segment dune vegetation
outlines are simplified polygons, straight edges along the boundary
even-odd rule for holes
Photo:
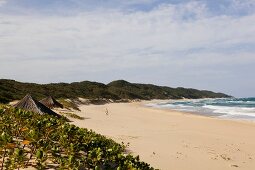
[[[34,167],[37,169],[53,168],[54,169],[93,169],[97,170],[101,169],[132,170],[148,170],[152,169],[149,164],[140,161],[138,156],[135,157],[125,152],[125,147],[123,144],[119,144],[110,139],[109,139],[90,130],[77,127],[68,123],[65,118],[58,118],[48,115],[41,115],[31,112],[13,108],[2,105],[0,108],[0,169],[18,169],[30,167]]]

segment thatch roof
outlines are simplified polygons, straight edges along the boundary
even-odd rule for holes
[[[49,108],[63,108],[63,105],[56,100],[51,96],[48,96],[48,97],[41,100],[40,99],[40,103],[41,103],[48,107]]]
[[[33,99],[31,95],[27,94],[25,97],[16,104],[15,103],[14,107],[17,108],[25,110],[34,112],[42,115],[45,114],[53,115],[58,117],[62,117],[56,113],[38,101],[34,99]]]

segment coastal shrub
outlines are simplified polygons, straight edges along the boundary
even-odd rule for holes
[[[122,80],[114,81],[106,85],[101,83],[85,81],[81,82],[67,83],[38,84],[32,83],[23,83],[12,80],[0,79],[0,103],[7,103],[11,101],[21,99],[28,93],[32,94],[37,100],[39,100],[49,95],[54,97],[58,99],[76,99],[80,97],[90,99],[110,99],[114,100],[127,99],[142,99],[146,100],[155,99],[170,99],[193,98],[215,98],[228,97],[230,96],[220,93],[216,93],[209,91],[202,91],[194,89],[180,88],[173,88],[148,84],[142,84],[130,83],[126,81]]]
[[[58,101],[62,104],[64,108],[69,109],[73,109],[79,111],[80,111],[79,107],[75,102],[71,100],[59,99]]]
[[[70,117],[75,119],[84,120],[84,117],[82,117],[74,113],[68,112],[61,112],[59,113],[65,116]]]
[[[133,157],[132,155],[126,154],[124,145],[119,144],[110,139],[109,139],[90,130],[77,127],[66,122],[66,119],[58,118],[48,115],[41,115],[34,113],[13,108],[9,108],[3,105],[0,109],[0,169],[17,169],[31,167],[38,169],[54,168],[55,169],[111,169],[120,169],[127,170],[125,169],[136,170],[134,169],[148,170],[153,169],[150,165],[139,160],[139,157]]]

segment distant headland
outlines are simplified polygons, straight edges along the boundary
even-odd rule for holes
[[[140,100],[163,99],[181,99],[185,98],[189,99],[208,98],[221,98],[232,97],[228,95],[223,93],[217,93],[210,91],[179,87],[178,88],[174,88],[163,86],[159,86],[151,84],[145,84],[131,83],[124,80],[119,80],[113,81],[109,84],[105,84],[96,82],[87,81],[68,83],[54,83],[46,84],[26,83],[20,82],[13,80],[4,79],[0,79],[0,103],[8,103],[14,100],[19,100],[24,97],[28,93],[33,94],[34,97],[38,99],[44,98],[46,96],[51,95],[58,99],[76,99],[80,98],[93,99],[107,99],[115,101],[122,100],[134,100],[138,99]]]

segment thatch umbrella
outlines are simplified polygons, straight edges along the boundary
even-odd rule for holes
[[[25,97],[16,104],[15,103],[14,107],[17,108],[25,110],[34,112],[42,115],[46,114],[53,115],[58,117],[62,117],[56,113],[38,101],[34,99],[33,99],[31,95],[27,94]]]
[[[46,107],[47,105],[47,107],[52,109],[53,108],[63,108],[63,105],[56,100],[51,96],[49,96],[45,98],[41,100],[40,99],[40,103],[44,104]]]

